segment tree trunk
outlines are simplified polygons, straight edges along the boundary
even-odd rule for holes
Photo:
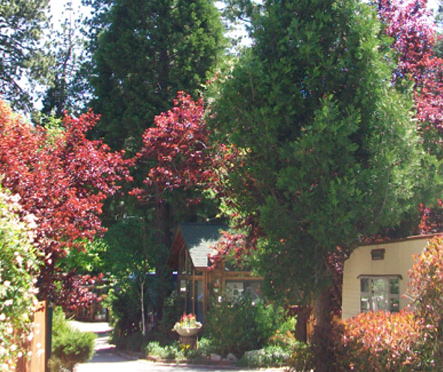
[[[162,320],[164,301],[169,287],[168,285],[170,281],[169,273],[170,271],[167,266],[167,261],[171,244],[170,219],[170,210],[169,205],[158,196],[157,200],[155,220],[156,229],[155,236],[155,240],[158,246],[161,251],[156,262],[156,272],[158,287],[157,285],[158,290],[157,297],[158,301],[157,306],[157,319]]]
[[[331,303],[332,297],[329,288],[324,288],[318,295],[315,301],[314,306],[317,323],[315,327],[313,340],[312,341],[313,345],[315,369],[316,372],[330,372],[335,371],[335,357],[333,347],[333,335],[332,318]]]
[[[142,327],[142,331],[143,337],[146,337],[146,324],[145,318],[144,294],[144,280],[142,280],[141,283],[140,287],[141,291],[140,302],[141,300],[141,309]],[[146,273],[141,274],[144,275],[146,275]]]

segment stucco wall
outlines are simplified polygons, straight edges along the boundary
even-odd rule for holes
[[[362,246],[356,249],[344,264],[343,281],[342,312],[342,319],[347,319],[360,313],[360,281],[359,276],[364,275],[401,275],[400,286],[400,309],[406,307],[409,302],[403,295],[406,293],[408,281],[408,272],[413,264],[413,255],[421,253],[430,237],[413,237],[402,241],[393,242]],[[385,249],[384,260],[372,260],[371,253],[372,249]]]

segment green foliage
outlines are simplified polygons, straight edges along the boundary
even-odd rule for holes
[[[292,353],[287,363],[288,363],[289,371],[300,372],[311,372],[314,368],[312,351],[308,344],[301,342],[297,342],[294,346]]]
[[[111,315],[115,323],[112,335],[112,340],[115,344],[119,338],[123,338],[140,331],[140,326],[141,316],[139,295],[137,284],[133,281],[127,280],[121,282],[111,295],[112,295]]]
[[[162,347],[158,341],[153,341],[148,344],[146,348],[146,352],[147,356],[153,357],[157,359],[166,360],[172,360],[179,361],[185,359],[185,355],[184,350],[181,349],[179,343],[174,343],[170,345],[163,346]]]
[[[240,161],[225,174],[224,184],[233,211],[256,220],[268,238],[263,244],[261,265],[268,293],[277,297],[306,292],[318,292],[333,282],[334,272],[329,268],[331,254],[337,255],[340,261],[357,246],[362,236],[371,236],[387,229],[393,230],[405,219],[418,221],[417,204],[434,194],[438,183],[435,160],[424,155],[410,112],[412,107],[409,97],[401,96],[390,83],[393,59],[379,38],[380,28],[374,12],[367,4],[351,0],[264,1],[264,11],[252,17],[254,45],[241,58],[224,84],[215,103],[213,124],[220,142],[232,144],[238,150]]]
[[[92,358],[94,352],[95,340],[96,336],[92,333],[83,333],[69,325],[60,307],[54,311],[53,325],[52,346],[52,355],[54,359],[53,364],[55,366],[60,364],[69,371],[73,371],[75,365],[85,362]]]
[[[207,316],[206,331],[217,353],[225,356],[231,352],[239,358],[247,351],[259,349],[267,343],[270,337],[274,335],[282,316],[281,312],[276,309],[271,305],[266,305],[261,301],[253,301],[246,296],[241,296],[231,303],[227,301],[217,302],[213,303]]]
[[[136,332],[129,334],[126,333],[117,338],[114,338],[114,342],[118,350],[123,350],[133,352],[139,352],[143,351],[146,341],[143,335],[140,331],[136,331]],[[115,336],[115,331],[114,334]]]
[[[162,319],[159,321],[157,338],[160,342],[165,343],[169,342],[177,338],[176,332],[172,331],[175,324],[182,314],[182,310],[184,307],[184,300],[183,296],[179,296],[175,290],[170,296],[166,298],[164,302],[163,313]]]
[[[280,367],[286,365],[291,355],[291,351],[280,346],[274,345],[269,345],[262,349],[258,350],[249,351],[244,354],[240,360],[239,363],[240,366],[244,366],[250,368],[257,368]]]
[[[21,210],[17,202],[18,198],[5,191],[0,185],[0,308],[0,372],[13,370],[18,357],[24,354],[23,346],[32,339],[32,317],[36,303],[35,278],[38,273],[36,248],[32,245],[33,237],[31,228],[34,223],[32,217],[28,216],[29,223],[21,221],[18,214]]]
[[[207,78],[208,73],[213,70],[223,50],[223,29],[219,14],[212,0],[177,1],[173,0],[138,1],[120,0],[107,1],[101,0],[91,0],[87,3],[97,10],[90,22],[92,65],[90,79],[96,99],[92,103],[93,110],[102,115],[98,128],[99,133],[112,148],[125,148],[134,153],[139,149],[143,132],[153,124],[154,116],[170,109],[178,91],[185,91],[196,97],[196,93]]]
[[[51,59],[44,50],[41,42],[43,31],[47,26],[47,13],[49,0],[3,0],[0,7],[0,23],[2,30],[2,35],[0,39],[0,47],[2,54],[0,65],[0,84],[3,97],[10,102],[15,109],[25,109],[29,112],[32,110],[30,88],[26,88],[25,81],[32,83],[41,82],[48,78]]]
[[[90,88],[87,86],[82,68],[82,62],[85,57],[84,45],[86,41],[80,35],[82,28],[80,17],[78,13],[74,10],[71,1],[64,4],[64,16],[60,19],[55,21],[58,25],[49,36],[50,40],[48,48],[50,48],[54,56],[54,61],[50,67],[51,75],[51,80],[43,98],[41,113],[45,115],[53,115],[58,118],[63,118],[65,110],[72,116],[78,116],[82,111],[86,111],[86,106],[89,98]]]

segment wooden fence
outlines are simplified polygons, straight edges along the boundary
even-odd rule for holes
[[[17,372],[45,372],[46,364],[47,327],[47,303],[45,301],[38,304],[34,317],[34,325],[33,329],[34,337],[28,346],[27,344],[27,350],[31,350],[31,357],[29,358],[22,357],[17,364]]]

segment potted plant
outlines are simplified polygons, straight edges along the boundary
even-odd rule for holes
[[[196,316],[193,314],[183,314],[179,322],[176,322],[173,328],[173,330],[177,332],[180,336],[193,336],[197,334],[202,326],[202,324],[196,320]]]

